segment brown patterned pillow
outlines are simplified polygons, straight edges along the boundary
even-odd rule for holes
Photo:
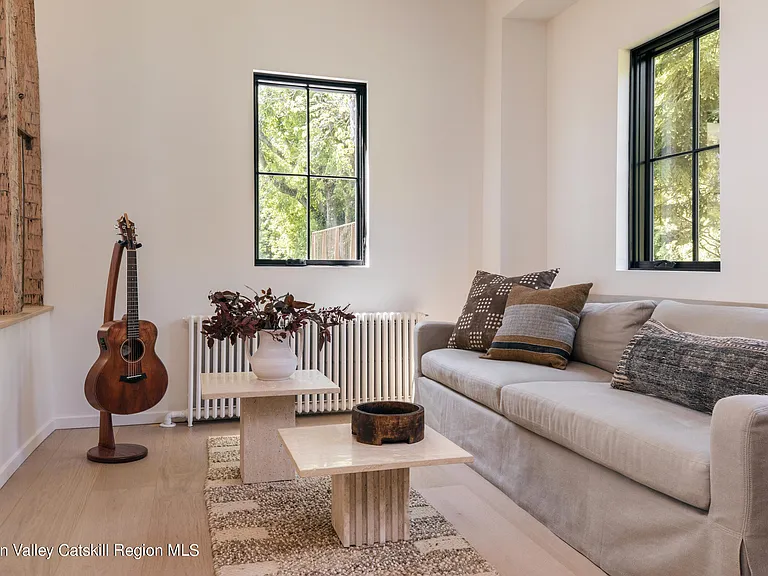
[[[511,288],[516,285],[521,285],[536,289],[548,289],[553,283],[560,269],[553,269],[545,271],[532,273],[517,277],[506,277],[478,270],[474,279],[466,302],[448,344],[448,348],[454,348],[485,352],[490,348],[497,330],[501,327],[507,300]]]

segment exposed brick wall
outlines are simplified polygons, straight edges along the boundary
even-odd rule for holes
[[[34,0],[0,0],[0,313],[18,313],[24,304],[43,304],[42,202],[42,182],[41,173],[39,84],[34,15]],[[23,162],[24,198],[19,184],[22,177],[22,155]],[[29,143],[29,150],[24,144],[25,138]]]

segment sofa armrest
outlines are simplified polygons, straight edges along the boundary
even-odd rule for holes
[[[417,323],[414,333],[415,369],[414,379],[423,375],[421,368],[421,357],[429,351],[447,347],[456,323],[429,321]]]
[[[752,574],[757,574],[757,566],[768,566],[768,396],[743,395],[725,398],[719,401],[714,408],[711,427],[711,501],[710,514],[712,520],[731,531],[741,535],[743,544],[743,559],[752,569]]]

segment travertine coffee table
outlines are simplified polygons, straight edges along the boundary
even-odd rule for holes
[[[201,374],[202,399],[240,398],[240,467],[243,484],[295,479],[295,474],[292,463],[278,435],[278,429],[295,427],[295,396],[299,394],[322,394],[339,392],[340,388],[317,370],[301,370],[295,372],[289,379],[280,381],[261,381],[253,373],[215,373]]]
[[[473,462],[473,456],[431,428],[426,427],[424,440],[414,444],[387,444],[376,446],[358,443],[352,434],[350,424],[282,429],[279,432],[300,477],[332,475],[332,523],[344,547],[410,539],[409,490],[410,486],[409,469],[413,467]]]

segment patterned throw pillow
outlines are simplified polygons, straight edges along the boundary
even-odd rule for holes
[[[543,291],[538,291],[522,286],[515,286],[510,291],[501,327],[498,331],[488,352],[483,358],[516,361],[544,365],[560,369],[565,369],[570,358],[573,343],[580,320],[580,314],[587,300],[592,284],[588,283]]]
[[[524,285],[536,289],[548,289],[554,281],[560,269],[547,270],[518,277],[506,277],[482,271],[477,271],[466,302],[447,347],[484,352],[490,347],[496,332],[502,324],[504,310],[510,289],[516,285]]]
[[[747,338],[707,336],[676,331],[651,318],[631,340],[624,352],[612,379],[613,388],[657,397],[702,412],[711,413],[718,400],[730,396],[746,394],[768,395],[768,341]]]

